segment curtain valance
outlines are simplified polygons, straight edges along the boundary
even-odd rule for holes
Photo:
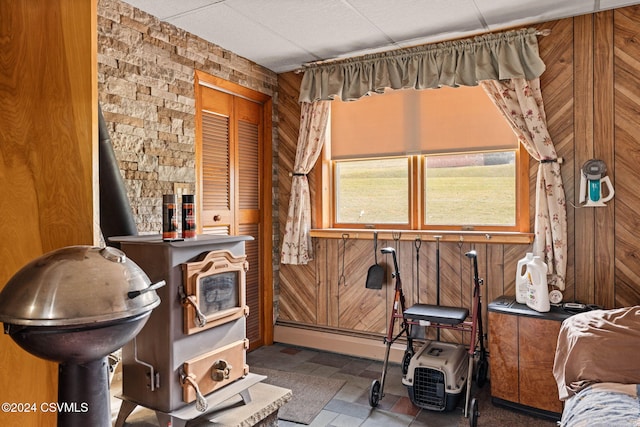
[[[507,80],[513,78],[535,79],[543,73],[545,66],[538,53],[537,31],[533,28],[494,34],[488,34],[468,39],[446,42],[363,56],[351,59],[307,66],[301,85],[299,102],[312,102],[320,100],[331,100],[337,97],[343,100],[354,100],[373,92],[382,93],[386,88],[397,89],[419,89],[436,88],[442,86],[476,86],[480,80]]]

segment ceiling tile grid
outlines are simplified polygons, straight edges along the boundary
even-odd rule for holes
[[[293,70],[308,62],[352,56],[470,36],[491,31],[496,31],[636,4],[640,1],[617,0],[353,0],[182,0],[125,0],[130,4],[158,18],[278,73]]]

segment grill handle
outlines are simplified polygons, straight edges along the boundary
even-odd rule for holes
[[[164,286],[165,286],[166,282],[163,280],[160,281],[146,288],[139,290],[133,291],[129,291],[127,294],[128,298],[131,299],[135,298],[140,295],[153,290],[156,290]]]

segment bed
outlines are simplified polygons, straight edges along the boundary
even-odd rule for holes
[[[553,372],[557,383],[559,396],[565,403],[559,426],[566,427],[606,426],[611,427],[640,426],[640,306],[635,306],[609,310],[594,310],[574,315],[563,322],[559,334]]]

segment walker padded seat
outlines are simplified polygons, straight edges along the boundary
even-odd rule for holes
[[[455,325],[462,323],[468,316],[469,310],[465,308],[444,306],[424,304],[415,304],[404,311],[403,315],[405,319],[423,321],[427,321],[433,323]]]

